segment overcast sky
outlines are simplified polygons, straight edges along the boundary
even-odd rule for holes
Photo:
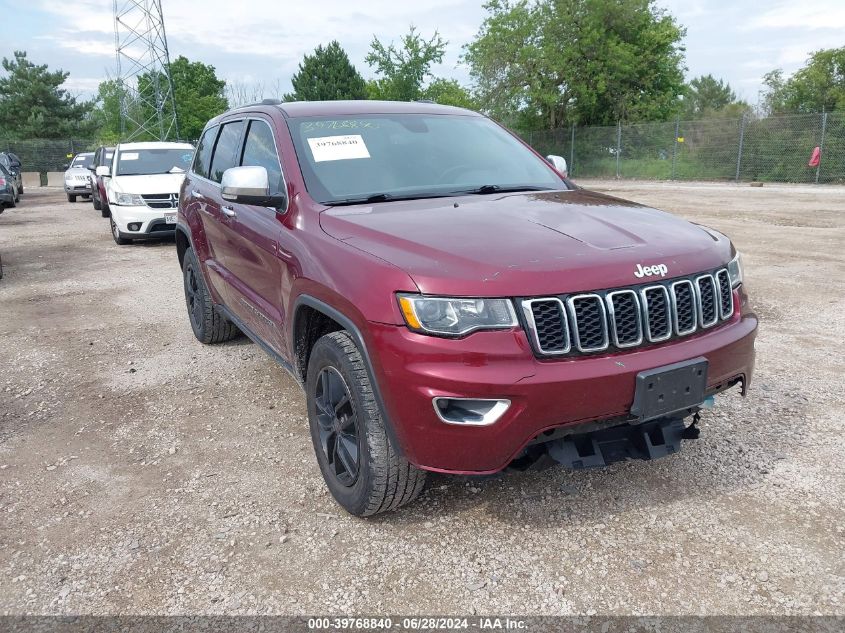
[[[289,80],[303,54],[333,39],[338,39],[365,78],[373,76],[363,60],[374,35],[386,42],[398,39],[413,22],[425,36],[437,29],[449,43],[446,62],[436,69],[436,74],[468,82],[468,70],[458,64],[462,46],[473,38],[484,17],[483,0],[358,0],[318,0],[286,2],[279,0],[162,0],[171,57],[180,55],[214,65],[222,78],[247,84],[257,81],[268,87],[280,86],[282,92],[291,89]],[[720,0],[658,0],[688,30],[685,41],[688,78],[709,73],[728,80],[739,96],[756,104],[763,73],[779,67],[790,73],[802,66],[809,53],[820,48],[845,46],[845,0],[784,1]],[[67,85],[75,94],[90,95],[101,80],[115,72],[114,37],[111,0],[0,0],[2,56],[10,56],[15,49],[25,49],[32,61],[71,72]]]

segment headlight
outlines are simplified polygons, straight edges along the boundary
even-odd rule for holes
[[[403,315],[409,328],[420,333],[448,336],[457,336],[464,335],[476,330],[509,328],[517,325],[515,312],[510,299],[452,298],[434,297],[401,294],[398,298]]]
[[[121,193],[116,193],[116,204],[126,206],[144,206],[145,202],[141,196],[137,194]]]
[[[735,257],[731,260],[727,266],[732,288],[735,288],[743,282],[743,271],[741,254],[737,253]]]

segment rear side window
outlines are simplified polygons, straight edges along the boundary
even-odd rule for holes
[[[194,163],[191,170],[200,177],[209,178],[210,165],[214,141],[219,128],[215,126],[206,130],[201,139],[195,154]]]
[[[241,166],[260,166],[265,168],[268,174],[270,193],[275,194],[283,191],[282,172],[273,134],[268,124],[264,121],[252,120],[249,125],[249,129],[245,140]]]
[[[223,172],[228,169],[236,165],[236,150],[241,137],[241,133],[244,125],[244,121],[237,121],[223,125],[215,147],[214,154],[211,163],[211,168],[209,178],[213,181],[219,183],[222,179]]]

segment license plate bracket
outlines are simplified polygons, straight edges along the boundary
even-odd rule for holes
[[[172,212],[174,213],[164,213],[164,217],[166,225],[167,224],[176,224],[177,222],[177,216],[176,212]]]
[[[693,359],[637,373],[635,393],[631,414],[643,421],[650,420],[699,405],[705,400],[709,361],[704,356]]]

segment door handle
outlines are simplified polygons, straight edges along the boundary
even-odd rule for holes
[[[204,200],[205,196],[203,194],[196,190],[191,190],[191,196],[195,198],[200,200]]]
[[[221,209],[224,215],[225,215],[230,218],[233,218],[237,216],[237,215],[233,207],[225,206],[224,205]]]

